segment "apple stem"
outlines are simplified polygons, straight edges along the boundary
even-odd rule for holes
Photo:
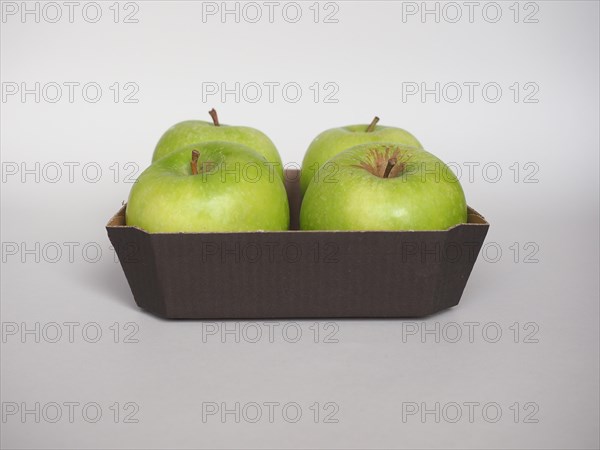
[[[369,125],[366,130],[366,132],[370,132],[374,131],[376,125],[379,121],[380,120],[379,117],[375,116],[371,123]]]
[[[397,163],[397,158],[394,157],[389,159],[384,173],[383,178],[388,178],[392,169]]]
[[[209,112],[210,115],[213,121],[214,126],[220,126],[217,113],[215,109],[213,107]]]
[[[198,160],[200,155],[199,151],[195,150],[192,150],[192,159],[190,163],[193,176],[198,174]]]

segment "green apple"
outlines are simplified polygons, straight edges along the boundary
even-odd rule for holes
[[[130,193],[126,211],[126,223],[152,233],[163,232],[229,232],[275,230],[287,230],[289,226],[289,210],[287,196],[282,180],[266,162],[265,158],[254,150],[243,145],[224,141],[210,141],[180,149],[156,161],[139,176]]]
[[[453,172],[439,159],[425,150],[389,143],[363,144],[348,149],[327,162],[309,186],[302,201],[300,217],[300,228],[304,230],[442,230],[467,221],[467,207],[462,187]]]
[[[178,123],[167,130],[159,140],[153,154],[152,163],[176,150],[188,145],[197,144],[208,141],[228,141],[248,146],[264,156],[267,162],[273,165],[279,175],[283,177],[283,168],[281,158],[273,142],[262,132],[253,128],[241,126],[231,126],[220,124],[216,112],[213,108],[209,113],[214,121],[210,122],[197,120],[191,120]]]
[[[391,142],[418,148],[422,148],[420,142],[409,132],[399,128],[376,125],[380,118],[375,117],[370,124],[353,125],[326,130],[317,136],[309,146],[303,160],[300,180],[302,193],[304,194],[313,177],[324,164],[331,158],[349,148],[364,143]]]

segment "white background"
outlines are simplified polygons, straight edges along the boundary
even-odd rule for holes
[[[598,448],[599,396],[598,221],[599,77],[599,7],[596,1],[566,2],[476,2],[471,21],[467,4],[426,3],[441,16],[407,14],[422,3],[342,1],[331,5],[300,2],[302,17],[294,24],[295,9],[280,1],[270,24],[267,5],[259,2],[263,18],[250,24],[256,12],[239,3],[240,17],[203,14],[203,2],[144,1],[128,5],[99,2],[102,17],[94,24],[95,9],[80,1],[70,24],[68,6],[58,2],[63,17],[53,24],[56,8],[39,2],[39,22],[33,14],[21,16],[22,3],[1,2],[4,13],[18,7],[16,15],[4,15],[1,25],[1,157],[2,294],[1,395],[3,412],[17,404],[19,413],[5,416],[0,424],[3,448],[22,448]],[[427,149],[458,168],[469,203],[491,222],[486,257],[480,256],[459,306],[421,321],[294,321],[303,333],[298,343],[289,343],[280,331],[287,322],[277,322],[273,343],[267,338],[268,325],[255,323],[265,336],[257,343],[205,333],[225,323],[168,322],[137,309],[119,264],[115,260],[103,226],[127,197],[131,182],[148,165],[156,141],[166,128],[182,119],[207,119],[210,107],[218,108],[222,123],[255,126],[270,135],[286,162],[299,162],[312,138],[327,128],[368,121],[379,114],[382,124],[405,127],[418,137]],[[231,415],[202,417],[203,402],[247,405],[267,402],[298,403],[303,417],[294,424],[276,408],[273,424],[264,416],[256,423]],[[77,322],[73,341],[20,334],[26,327],[50,330],[51,323]],[[79,406],[71,424],[65,402],[98,403],[104,415],[94,424],[85,420]],[[297,102],[287,101],[278,87],[271,103],[264,83],[298,83],[303,93]],[[202,96],[208,82],[233,88],[239,82],[241,97]],[[21,416],[21,408],[34,408],[37,401],[41,408],[54,402],[62,405],[63,418],[50,424],[55,410]],[[403,411],[412,403],[431,409],[440,404],[439,424],[433,414],[403,417]],[[405,95],[409,82],[432,89],[440,82],[440,96]],[[87,83],[98,83],[103,95],[95,104],[85,99],[80,88]],[[104,332],[98,343],[87,343],[80,330],[93,322]],[[482,415],[482,404],[498,403],[503,415],[495,424]],[[483,96],[480,86],[495,82],[503,91],[497,102]],[[337,423],[323,423],[323,404],[335,402]],[[136,423],[124,423],[123,408],[128,401],[137,404]],[[495,344],[481,329],[494,322],[503,335]],[[439,337],[412,335],[407,331],[439,326]],[[335,103],[324,103],[325,83],[336,84]],[[124,102],[125,83],[136,84],[135,103]],[[40,82],[39,95],[7,94],[15,87],[32,89]],[[453,424],[449,402],[462,404],[463,417]],[[337,343],[323,343],[326,325],[335,330]],[[255,96],[248,83],[263,85],[262,99],[250,102]],[[463,331],[462,339],[452,344],[453,322]],[[471,424],[465,402],[479,403]],[[322,412],[316,423],[310,405],[318,401]],[[53,104],[55,82],[63,86],[62,97]],[[479,83],[470,102],[465,83]],[[65,83],[78,83],[71,103]],[[123,343],[126,332],[134,330],[136,343]],[[471,343],[466,322],[478,324]],[[536,423],[525,423],[524,416],[535,409]],[[463,86],[462,98],[454,103],[455,85]],[[111,406],[117,402],[121,413],[116,424]],[[319,82],[321,95],[315,103],[313,84]],[[113,323],[122,331],[115,344]],[[137,23],[123,23],[130,11]],[[454,24],[457,4],[463,16]],[[515,424],[514,402],[520,412]],[[498,8],[503,16],[493,23]]]

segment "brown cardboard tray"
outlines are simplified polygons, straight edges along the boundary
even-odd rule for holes
[[[425,316],[458,304],[489,227],[485,219],[472,208],[468,208],[468,222],[443,231],[298,231],[300,203],[298,171],[286,171],[286,186],[290,205],[291,231],[275,232],[212,233],[150,233],[125,225],[125,205],[114,215],[106,226],[109,238],[116,251],[137,305],[142,308],[163,318],[180,319],[265,319],[288,318],[393,318]]]

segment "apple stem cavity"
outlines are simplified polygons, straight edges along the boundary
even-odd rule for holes
[[[198,160],[200,155],[199,151],[195,150],[192,150],[192,159],[190,163],[193,176],[194,175],[198,175]]]
[[[215,109],[213,107],[209,112],[210,115],[213,121],[214,126],[220,126],[217,113]]]
[[[395,157],[388,159],[387,165],[385,171],[383,175],[383,178],[388,178],[393,168],[397,163],[397,158]]]
[[[376,125],[379,121],[380,120],[379,117],[375,116],[371,123],[368,126],[366,130],[366,132],[373,132],[375,129]]]

